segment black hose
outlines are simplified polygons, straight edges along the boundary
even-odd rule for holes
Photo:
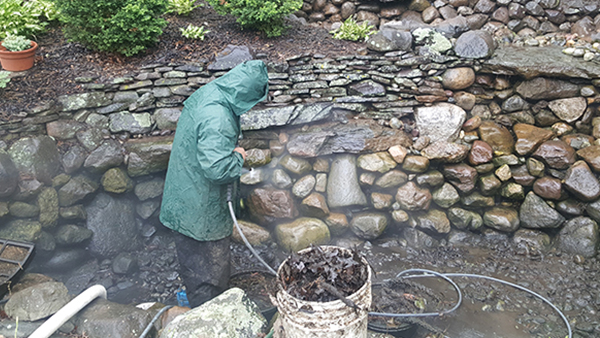
[[[145,338],[148,333],[149,333],[151,329],[154,324],[163,313],[174,306],[170,305],[169,305],[164,307],[153,317],[153,318],[139,337],[140,338]]]

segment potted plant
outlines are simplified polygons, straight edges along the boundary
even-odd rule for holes
[[[3,69],[9,71],[23,71],[32,68],[34,63],[35,52],[38,46],[36,42],[30,40],[22,36],[8,36],[2,41],[0,41],[0,63]]]

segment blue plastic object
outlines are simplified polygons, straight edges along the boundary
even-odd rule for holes
[[[179,306],[184,307],[190,307],[189,300],[188,300],[186,291],[184,289],[180,289],[177,293],[177,301]]]

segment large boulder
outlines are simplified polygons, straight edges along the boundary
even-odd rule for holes
[[[455,105],[447,103],[439,103],[430,107],[420,107],[416,109],[414,114],[417,126],[420,136],[425,136],[429,137],[431,143],[439,141],[445,141],[452,142],[457,139],[461,128],[466,118],[466,112],[461,108]]]
[[[521,205],[520,212],[520,222],[523,227],[536,229],[549,228],[557,228],[561,226],[565,219],[562,215],[552,208],[540,197],[533,192],[529,192]]]
[[[328,181],[327,182],[327,200],[329,207],[333,208],[350,206],[355,205],[367,205],[367,198],[359,186],[356,168],[356,157],[349,155],[338,155],[332,162]]]
[[[70,301],[71,297],[68,295],[68,291],[63,283],[51,281],[31,286],[12,294],[7,303],[4,309],[8,316],[26,321],[34,321],[48,317],[54,314]]]
[[[298,216],[298,211],[291,193],[287,190],[280,190],[266,187],[264,188],[258,188],[253,190],[248,197],[248,206],[251,216],[256,219],[261,223],[268,222],[273,222],[277,220],[294,218]]]
[[[18,184],[19,174],[17,169],[15,165],[10,157],[4,150],[0,150],[0,198],[9,197],[16,189]]]
[[[468,31],[461,35],[456,41],[454,48],[456,55],[465,58],[485,58],[490,56],[494,53],[495,47],[494,40],[491,34],[484,30]]]
[[[124,146],[129,155],[129,159],[127,165],[127,171],[130,177],[136,177],[164,171],[168,168],[168,162],[172,146],[173,139],[172,135],[167,137],[149,137],[141,139],[132,139],[127,141]]]
[[[593,257],[596,253],[598,242],[598,224],[593,220],[586,217],[577,217],[568,221],[558,235],[558,244],[560,249],[573,254],[578,254],[587,257]]]
[[[361,213],[354,216],[351,221],[350,226],[351,229],[354,234],[361,238],[369,240],[374,239],[380,236],[386,228],[389,222],[386,215],[381,213],[365,212],[366,213]]]
[[[265,331],[267,327],[267,321],[262,315],[257,305],[248,299],[243,290],[236,288],[232,288],[212,300],[177,317],[164,328],[158,338],[253,338],[257,337]]]
[[[138,338],[151,320],[154,313],[137,308],[132,305],[125,305],[112,302],[102,299],[98,299],[93,302],[82,310],[75,318],[74,322],[78,333],[90,338],[104,338],[109,337],[132,338]]]
[[[290,223],[281,224],[276,227],[275,232],[279,246],[283,249],[292,252],[298,251],[308,247],[311,245],[319,245],[326,244],[330,239],[330,233],[327,225],[321,220],[314,218],[301,217]]]
[[[27,176],[36,179],[51,186],[52,178],[58,174],[60,170],[60,156],[55,142],[50,137],[43,135],[35,137],[28,137],[17,140],[9,149],[8,151],[17,169],[22,176]]]

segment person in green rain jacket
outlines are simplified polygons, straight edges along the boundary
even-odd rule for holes
[[[192,307],[197,306],[222,292],[227,286],[229,278],[229,237],[232,233],[233,225],[227,203],[227,186],[238,181],[245,158],[245,149],[236,146],[240,133],[240,116],[268,96],[268,76],[265,64],[261,61],[254,60],[242,63],[224,75],[199,89],[186,100],[177,126],[167,172],[160,215],[162,224],[175,231],[174,235],[180,267],[180,274]]]

